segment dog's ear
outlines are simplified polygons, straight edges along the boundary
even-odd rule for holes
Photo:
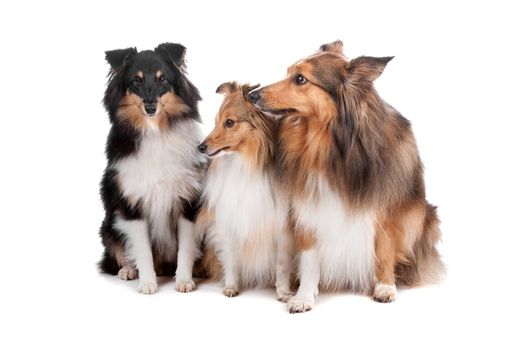
[[[372,82],[380,76],[388,62],[392,60],[395,56],[385,57],[377,57],[361,56],[354,59],[347,63],[346,70],[350,81],[363,81]]]
[[[239,85],[237,82],[233,81],[231,82],[227,82],[223,83],[217,87],[216,92],[217,93],[222,94],[225,96],[235,91],[240,89]]]
[[[185,68],[185,59],[186,49],[183,45],[176,43],[164,43],[159,45],[155,48],[154,52],[158,54],[167,62],[175,65],[180,68]]]
[[[136,48],[129,47],[131,48],[114,50],[105,52],[106,60],[110,64],[111,68],[114,72],[118,72],[125,66],[129,59],[138,53]]]
[[[242,93],[244,100],[249,101],[248,96],[248,95],[251,91],[256,89],[260,87],[260,84],[253,85],[247,84],[243,84],[241,88]]]
[[[319,49],[322,52],[332,52],[340,54],[343,54],[343,42],[339,40],[334,41],[334,42],[321,45]]]

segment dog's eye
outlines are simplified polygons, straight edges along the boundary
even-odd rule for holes
[[[166,83],[168,82],[166,77],[163,75],[159,77],[159,83],[162,85],[168,84]]]
[[[137,87],[138,87],[142,86],[143,82],[143,79],[139,77],[135,77],[133,81],[133,85]]]
[[[299,74],[297,75],[296,75],[295,79],[295,83],[298,85],[304,85],[307,81],[305,77]]]
[[[231,128],[234,126],[235,122],[233,120],[229,119],[227,119],[224,124],[226,126],[224,127]]]

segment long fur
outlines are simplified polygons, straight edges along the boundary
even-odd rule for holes
[[[145,249],[150,249],[156,274],[174,275],[176,269],[179,246],[178,237],[183,233],[187,239],[190,232],[181,233],[180,227],[192,231],[187,221],[193,221],[198,209],[197,204],[206,162],[196,149],[200,139],[200,119],[197,107],[200,96],[198,91],[185,75],[184,46],[177,44],[166,43],[160,45],[153,51],[138,51],[133,48],[106,52],[106,58],[111,67],[104,102],[111,124],[106,145],[107,166],[101,182],[101,195],[106,215],[101,225],[100,234],[105,249],[99,267],[102,272],[116,274],[125,279],[137,277],[137,257],[132,254],[131,246],[136,232],[125,232],[125,228],[140,229],[139,223],[144,223],[147,233]],[[155,106],[155,115],[147,115],[145,107],[148,103]],[[195,255],[197,250],[186,242],[190,255]],[[141,279],[146,274],[139,271]],[[154,292],[153,288],[143,292]]]
[[[276,122],[262,116],[246,99],[246,95],[253,87],[232,82],[223,84],[218,88],[218,92],[227,95],[217,116],[216,127],[202,144],[202,151],[213,156],[203,190],[203,208],[197,219],[197,231],[206,232],[204,261],[212,278],[223,278],[225,285],[225,295],[234,296],[241,287],[264,287],[277,284],[278,292],[280,298],[289,292],[291,265],[291,241],[287,229],[287,203],[283,194],[275,185],[274,150],[276,131]],[[282,269],[286,270],[280,286],[279,274],[283,275]]]
[[[321,286],[332,289],[347,287],[366,292],[376,283],[415,285],[438,280],[445,270],[435,247],[440,238],[439,223],[435,208],[426,202],[423,169],[409,121],[379,97],[372,84],[392,57],[377,58],[364,56],[348,61],[342,52],[342,43],[338,41],[322,46],[319,52],[292,65],[285,80],[253,91],[250,95],[256,106],[270,116],[280,116],[278,162],[279,177],[291,198],[296,240],[305,251],[313,247],[318,253]],[[335,211],[341,216],[332,216]]]

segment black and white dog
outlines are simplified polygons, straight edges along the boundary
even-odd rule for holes
[[[109,115],[111,126],[106,145],[107,165],[101,184],[101,195],[106,214],[100,232],[105,251],[99,265],[102,272],[116,274],[123,280],[139,278],[139,292],[149,294],[158,291],[156,274],[175,274],[176,289],[181,292],[191,292],[195,287],[192,277],[193,264],[198,252],[197,243],[193,233],[193,221],[205,167],[205,160],[196,147],[202,139],[199,126],[200,118],[197,107],[200,96],[198,90],[186,77],[185,66],[185,47],[179,44],[163,43],[153,50],[141,51],[131,48],[106,52],[106,58],[111,67],[104,103]]]

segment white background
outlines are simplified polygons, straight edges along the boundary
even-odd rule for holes
[[[225,1],[191,5],[187,2],[106,2],[102,5],[72,2],[2,2],[0,26],[1,39],[0,214],[0,349],[205,348],[381,348],[523,348],[524,282],[524,125],[524,12],[517,2],[405,2],[345,1],[287,2],[253,1],[230,4]],[[216,86],[227,80],[267,84],[283,78],[287,66],[334,39],[343,39],[348,57],[360,55],[396,56],[376,83],[380,94],[412,121],[425,167],[429,201],[439,205],[443,235],[441,250],[450,273],[441,285],[399,292],[399,300],[389,305],[377,304],[366,297],[347,294],[321,295],[312,313],[287,315],[284,305],[274,300],[273,291],[244,291],[238,298],[226,299],[217,284],[200,284],[198,291],[185,295],[175,293],[173,282],[165,281],[156,295],[147,296],[136,293],[137,281],[124,282],[97,274],[95,264],[102,250],[97,233],[103,212],[98,193],[98,183],[105,165],[104,144],[109,125],[101,103],[108,69],[103,51],[131,46],[146,50],[168,40],[186,45],[189,76],[205,98],[200,105],[204,131],[209,131],[222,98],[214,93]]]

